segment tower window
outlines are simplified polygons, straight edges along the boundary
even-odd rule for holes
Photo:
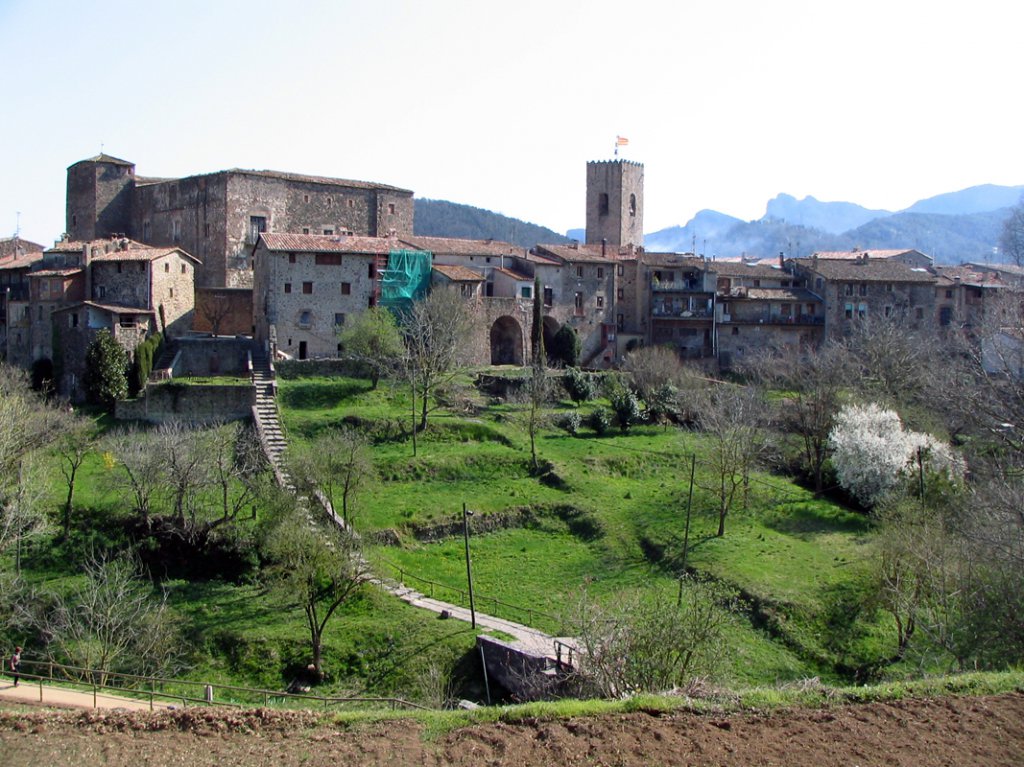
[[[388,212],[390,215],[394,215],[396,211],[396,208],[394,203],[389,203],[388,206]]]
[[[250,216],[249,239],[250,243],[255,243],[259,240],[259,235],[267,231],[267,218],[263,216]]]
[[[629,214],[631,217],[636,215],[636,194],[630,194],[629,203]]]
[[[606,216],[609,212],[609,198],[607,193],[600,193],[598,197],[598,216]]]

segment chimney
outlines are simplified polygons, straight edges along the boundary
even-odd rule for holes
[[[818,255],[813,253],[812,258],[812,269],[816,271],[817,271],[818,267]]]
[[[606,257],[607,238],[602,238],[601,243],[601,253],[602,257]]]
[[[779,268],[782,269],[784,268],[784,252],[780,250],[778,258]]]
[[[82,264],[84,275],[84,291],[85,299],[91,301],[93,298],[92,294],[91,247],[89,243],[83,244],[82,259]]]

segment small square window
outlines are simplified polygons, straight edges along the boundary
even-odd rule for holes
[[[305,281],[302,285],[302,290],[303,294],[313,294],[313,283],[310,281]]]
[[[289,253],[288,256],[288,260],[289,264],[295,264],[296,262],[296,254],[294,253]]]
[[[310,229],[308,227],[304,227],[302,230],[302,234],[304,235],[308,235],[310,233]]]
[[[341,295],[351,295],[351,284],[348,282],[341,282]]]
[[[532,288],[529,286],[521,286],[521,298],[528,299],[532,298]]]
[[[334,229],[332,228],[324,228],[323,230],[323,234],[329,236],[334,234]]]
[[[335,313],[334,318],[334,322],[335,326],[340,326],[344,325],[345,321],[345,313]]]
[[[311,313],[309,310],[305,310],[300,313],[298,323],[300,327],[309,327],[311,324]]]
[[[286,294],[290,294],[291,292],[291,287],[292,289],[291,283],[284,283],[284,293]]]

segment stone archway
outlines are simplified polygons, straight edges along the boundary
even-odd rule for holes
[[[505,315],[497,319],[490,328],[491,365],[523,365],[523,332],[519,322],[511,316]]]
[[[543,337],[546,354],[549,364],[552,360],[551,351],[553,347],[553,340],[561,326],[560,322],[549,314],[543,317],[542,325],[543,329]]]

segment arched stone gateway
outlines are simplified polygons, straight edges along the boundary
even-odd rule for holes
[[[560,328],[562,324],[552,316],[548,315],[543,317],[543,337],[546,353],[549,361],[551,361],[551,350],[553,347],[553,339]]]
[[[491,327],[490,334],[491,364],[496,365],[523,365],[523,333],[519,322],[512,317],[505,315],[497,319]]]

